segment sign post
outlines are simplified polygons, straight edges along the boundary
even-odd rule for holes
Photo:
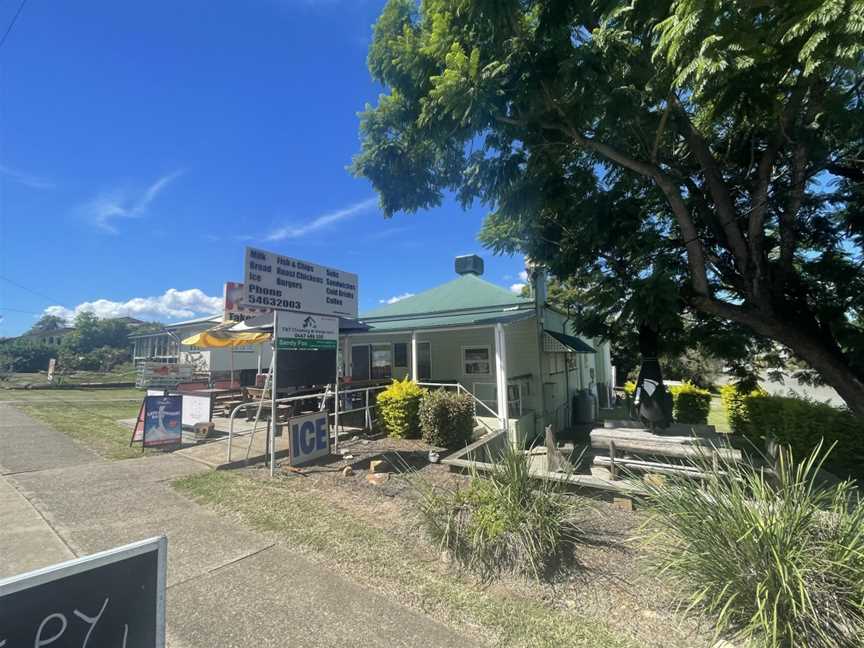
[[[275,474],[275,439],[277,427],[277,383],[276,379],[277,373],[278,344],[279,310],[273,310],[273,335],[272,339],[273,347],[271,362],[271,428],[269,442],[270,466],[270,477],[272,478]]]
[[[134,543],[5,579],[0,579],[0,647],[47,646],[56,642],[58,646],[84,646],[88,648],[165,648],[165,607],[167,539],[163,536]]]

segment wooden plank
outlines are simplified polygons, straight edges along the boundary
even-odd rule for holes
[[[665,444],[661,442],[624,439],[608,439],[604,444],[592,439],[592,447],[606,449],[610,444],[614,444],[617,451],[645,455],[663,456],[684,459],[696,459],[703,458],[707,461],[715,457],[727,462],[743,462],[743,456],[740,450],[729,448],[718,448],[700,445],[692,446],[677,444]]]
[[[628,459],[617,458],[614,463],[627,469],[636,471],[697,478],[704,479],[710,478],[712,474],[692,467]],[[613,463],[610,457],[600,456],[596,456],[593,461],[594,465],[611,469]]]

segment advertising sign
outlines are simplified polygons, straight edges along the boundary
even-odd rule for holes
[[[339,315],[356,318],[358,310],[357,301],[358,278],[356,274],[346,272],[304,261],[253,248],[247,246],[245,256],[245,280],[246,291],[245,306],[328,315]]]
[[[168,396],[146,396],[144,403],[144,428],[143,447],[149,447],[180,444],[182,440],[182,397],[178,394]]]
[[[210,422],[212,415],[212,403],[210,395],[196,395],[184,394],[182,397],[182,416],[181,418],[183,427],[192,428],[197,423],[201,423]]]
[[[165,604],[167,541],[164,536],[131,544],[6,579],[0,579],[0,647],[13,648],[28,646],[84,646],[88,648],[163,648],[165,644]]]
[[[303,350],[307,351],[328,350],[335,350],[337,346],[339,326],[338,318],[300,313],[286,313],[279,316],[277,325],[276,342],[276,350]]]
[[[323,411],[289,419],[289,444],[290,462],[292,466],[298,466],[309,462],[317,458],[329,455],[330,451],[330,438],[327,412]]]
[[[241,322],[254,317],[271,312],[270,308],[254,308],[246,306],[244,302],[246,295],[246,291],[245,284],[234,282],[226,282],[224,288],[224,301],[223,322]]]

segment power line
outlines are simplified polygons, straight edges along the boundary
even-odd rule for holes
[[[5,32],[0,40],[0,47],[1,49],[10,33],[23,9],[27,2],[27,0],[22,0],[17,10],[12,19]]]
[[[14,308],[4,307],[0,307],[0,311],[4,311],[11,312],[26,314],[36,315],[40,315],[42,313],[37,313],[30,311],[23,310]]]
[[[34,290],[27,286],[19,283],[1,275],[0,276],[0,280],[4,281],[10,284],[26,291],[41,298],[54,303],[62,305],[63,301],[54,298]]]

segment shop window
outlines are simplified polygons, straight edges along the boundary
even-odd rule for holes
[[[390,379],[392,376],[392,354],[390,344],[384,345],[371,345],[371,379]]]
[[[401,368],[408,368],[408,347],[407,343],[394,343],[393,347],[394,363],[394,367]]]
[[[463,362],[464,374],[469,375],[489,375],[491,372],[491,359],[490,348],[487,346],[479,347],[463,347]]]

